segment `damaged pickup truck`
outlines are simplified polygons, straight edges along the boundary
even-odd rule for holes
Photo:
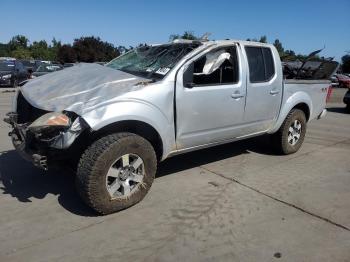
[[[277,51],[273,45],[235,40],[203,41],[176,40],[170,43],[136,48],[103,66],[92,64],[82,64],[31,80],[18,90],[12,110],[4,120],[12,126],[11,136],[14,146],[23,157],[45,170],[55,165],[72,165],[76,170],[77,189],[85,203],[101,214],[108,214],[131,206],[143,199],[150,188],[155,176],[158,162],[174,155],[229,142],[270,133],[273,146],[283,155],[297,152],[303,143],[308,121],[325,116],[326,97],[330,82],[324,73],[322,79],[284,79],[282,65]]]

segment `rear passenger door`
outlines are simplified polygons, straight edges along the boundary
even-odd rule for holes
[[[252,46],[246,45],[244,48],[248,64],[247,85],[247,91],[246,106],[244,118],[250,133],[265,131],[271,128],[278,117],[282,96],[282,72],[276,72],[281,69],[279,57],[275,50],[265,46]]]

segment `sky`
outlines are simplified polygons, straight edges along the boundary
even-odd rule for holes
[[[211,33],[210,39],[236,39],[259,38],[265,34],[269,42],[273,42],[277,38],[281,41],[285,49],[291,49],[298,53],[306,54],[325,46],[325,50],[320,55],[328,57],[334,57],[338,61],[350,48],[350,0],[324,0],[320,1],[310,0],[285,0],[273,1],[263,0],[259,1],[249,0],[242,1],[226,0],[205,1],[177,0],[170,1],[142,0],[123,1],[113,0],[56,0],[47,1],[33,0],[29,1],[15,0],[1,0],[0,6],[1,12],[0,21],[2,25],[0,31],[0,42],[7,43],[14,35],[21,34],[27,36],[30,41],[38,41],[44,39],[50,42],[53,37],[65,43],[72,43],[75,38],[94,35],[115,45],[134,46],[140,43],[163,43],[168,41],[171,34],[181,34],[185,31],[191,31],[200,36],[207,32]]]

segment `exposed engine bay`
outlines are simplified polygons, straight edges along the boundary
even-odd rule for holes
[[[82,119],[72,112],[51,112],[36,108],[29,103],[19,90],[17,97],[17,112],[10,112],[4,120],[11,125],[13,129],[9,134],[16,149],[20,152],[25,159],[33,162],[37,166],[46,170],[48,158],[56,158],[54,159],[64,158],[64,150],[69,148],[75,140],[88,126]]]

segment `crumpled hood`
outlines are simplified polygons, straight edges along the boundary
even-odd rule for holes
[[[49,111],[61,111],[65,110],[74,112],[81,116],[89,108],[117,97],[128,92],[142,88],[142,86],[135,86],[136,83],[147,80],[115,69],[95,64],[82,63],[72,67],[35,78],[30,81],[21,87],[21,92],[28,102],[35,107]]]

